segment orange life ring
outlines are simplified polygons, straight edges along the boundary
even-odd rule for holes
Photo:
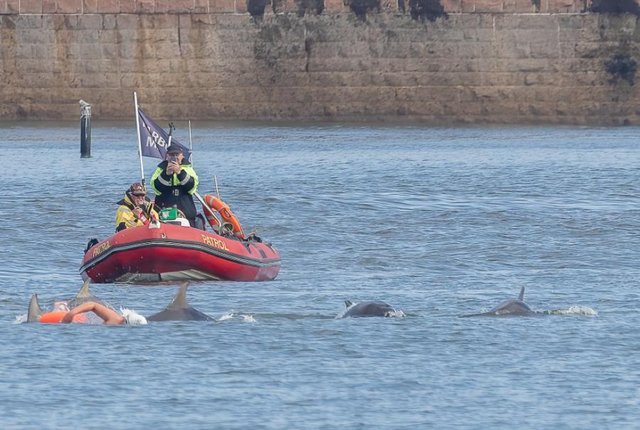
[[[236,216],[233,213],[228,205],[220,199],[211,195],[205,195],[204,200],[209,208],[216,210],[221,216],[225,222],[231,224],[234,234],[240,238],[245,238],[244,233],[240,223]],[[219,221],[212,214],[208,213],[209,211],[205,210],[207,219],[213,228],[219,227]]]
[[[67,312],[65,311],[51,311],[53,312],[48,312],[41,315],[39,319],[39,323],[50,324],[55,324],[60,323]],[[72,322],[77,323],[88,323],[88,319],[87,319],[86,315],[80,314],[74,316]]]
[[[205,195],[203,199],[208,208],[203,205],[203,211],[205,215],[208,222],[212,228],[216,229],[220,227],[220,222],[217,217],[213,215],[209,209],[214,210],[212,205],[212,201],[213,197],[209,195]]]

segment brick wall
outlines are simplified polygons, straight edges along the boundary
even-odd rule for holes
[[[201,13],[247,13],[246,0],[56,0],[0,0],[0,14],[81,14],[104,13],[176,13],[180,14]],[[473,12],[512,13],[561,13],[582,12],[592,0],[539,0],[540,7],[536,7],[532,0],[442,0],[445,11],[450,13]],[[345,10],[344,0],[325,0],[325,12],[340,12]],[[398,10],[397,1],[381,1],[384,9]],[[294,10],[294,1],[290,0],[284,8]]]
[[[529,6],[528,2],[448,1],[449,17],[421,23],[400,12],[371,13],[361,22],[340,1],[334,4],[341,11],[300,18],[294,13],[269,14],[256,22],[234,1],[88,1],[0,1],[0,74],[4,88],[0,96],[0,119],[77,119],[80,98],[92,103],[95,119],[132,119],[132,91],[136,91],[145,110],[158,119],[403,120],[437,123],[546,123],[605,124],[640,123],[640,100],[635,75],[639,52],[640,29],[636,16],[575,13],[580,4],[542,0],[539,8],[565,7],[565,13],[512,13],[508,9]]]
[[[167,13],[186,14],[234,13],[243,14],[247,12],[246,0],[0,0],[0,14],[116,14],[120,13],[163,14]],[[447,13],[476,12],[505,13],[573,13],[583,11],[592,0],[540,0],[537,8],[532,0],[441,0]],[[325,11],[331,13],[347,11],[344,0],[325,0]],[[381,0],[382,9],[394,11],[399,10],[397,0]],[[283,11],[296,11],[295,0],[285,0]]]

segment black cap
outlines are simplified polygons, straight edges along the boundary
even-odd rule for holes
[[[173,145],[173,144],[167,148],[167,152],[168,154],[171,153],[177,154],[179,153],[183,154],[183,151],[181,147],[177,145]]]

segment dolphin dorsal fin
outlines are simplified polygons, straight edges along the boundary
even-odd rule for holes
[[[91,278],[87,278],[83,284],[83,285],[76,295],[76,300],[79,299],[87,299],[91,297],[91,294],[89,290],[89,286],[91,282]]]
[[[170,304],[166,309],[183,309],[188,307],[186,298],[186,294],[189,283],[184,281],[180,286],[178,291],[176,295]]]
[[[38,322],[40,317],[43,313],[43,312],[39,304],[37,294],[33,294],[30,300],[27,317],[27,322]]]
[[[352,306],[354,304],[349,300],[345,300],[345,304],[346,308],[348,308]]]
[[[520,291],[519,295],[518,300],[523,301],[524,301],[524,297],[525,287],[523,286]]]

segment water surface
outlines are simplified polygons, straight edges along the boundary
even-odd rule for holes
[[[202,282],[190,286],[190,304],[216,318],[214,322],[153,323],[135,327],[15,325],[16,318],[24,314],[31,294],[37,292],[43,304],[75,294],[82,284],[78,270],[86,243],[91,237],[103,238],[113,233],[116,204],[129,184],[141,178],[134,124],[94,124],[92,158],[80,159],[78,124],[31,123],[3,124],[4,186],[0,199],[2,262],[0,274],[1,373],[0,406],[3,428],[63,427],[120,428],[131,425],[143,428],[514,428],[633,428],[639,423],[640,344],[637,291],[640,219],[638,196],[640,153],[638,128],[439,128],[344,125],[287,126],[196,124],[193,131],[194,163],[201,180],[200,194],[213,192],[215,175],[222,196],[247,229],[272,242],[282,252],[282,269],[276,281],[264,283]],[[175,292],[175,286],[92,285],[92,292],[117,308],[124,305],[148,316],[164,308]],[[516,294],[525,286],[525,299],[534,310],[561,309],[565,315],[518,318],[458,318],[464,314],[481,312]],[[347,300],[383,300],[403,310],[408,316],[394,319],[334,319]],[[144,159],[144,172],[148,181],[157,160]],[[185,124],[176,124],[182,141],[188,141]]]

